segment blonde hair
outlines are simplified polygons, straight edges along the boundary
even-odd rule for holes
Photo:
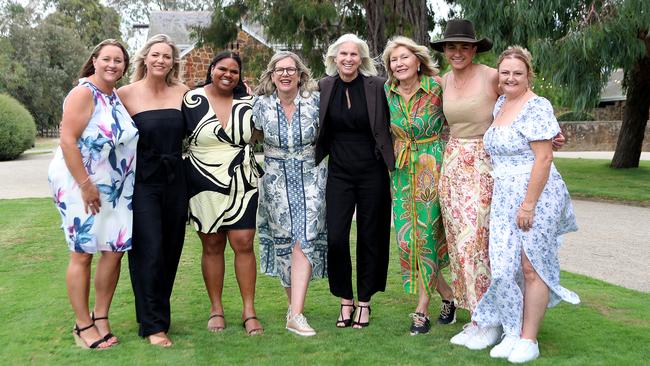
[[[382,55],[382,59],[388,76],[388,80],[390,84],[396,83],[397,81],[390,67],[390,56],[393,51],[400,46],[406,48],[415,55],[420,62],[420,67],[417,72],[419,76],[423,75],[434,76],[438,75],[439,71],[435,62],[432,58],[428,47],[416,44],[413,40],[407,37],[399,36],[389,39]]]
[[[508,58],[512,59],[516,59],[522,61],[525,65],[528,71],[527,76],[529,83],[531,85],[535,75],[533,70],[532,63],[532,56],[530,52],[525,48],[518,45],[510,46],[505,50],[501,54],[497,62],[497,69],[498,69],[503,60]]]
[[[349,33],[341,36],[332,44],[328,48],[327,52],[324,58],[324,62],[326,74],[330,76],[334,76],[338,74],[338,70],[335,61],[340,46],[345,43],[350,42],[354,43],[358,48],[361,59],[361,63],[358,69],[361,74],[365,76],[376,76],[378,73],[375,64],[375,60],[370,57],[369,48],[366,42],[355,35]]]
[[[273,81],[272,77],[276,64],[280,61],[286,58],[294,60],[299,78],[298,86],[300,95],[307,98],[309,95],[315,88],[310,69],[306,66],[300,57],[295,53],[288,51],[279,51],[274,54],[270,60],[265,71],[260,75],[259,84],[255,90],[255,95],[264,95],[268,96],[273,94],[276,90],[276,86]]]
[[[130,79],[130,82],[135,82],[144,79],[147,73],[146,66],[144,62],[153,45],[160,43],[164,43],[170,47],[172,51],[173,66],[166,76],[165,82],[170,86],[180,81],[179,80],[180,68],[180,51],[170,37],[164,34],[157,34],[148,39],[144,46],[136,53],[133,63],[134,63],[134,72]]]

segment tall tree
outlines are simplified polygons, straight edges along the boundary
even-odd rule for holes
[[[323,71],[322,58],[328,46],[341,35],[349,32],[358,34],[368,42],[372,57],[381,55],[389,35],[408,35],[421,44],[428,44],[430,24],[433,15],[425,0],[334,0],[330,1],[314,0],[234,0],[223,6],[222,1],[215,1],[215,13],[211,25],[199,33],[204,41],[220,47],[234,40],[233,25],[239,24],[240,18],[245,17],[251,21],[264,25],[264,31],[269,40],[301,54],[305,58],[316,75],[322,75]]]
[[[48,16],[47,20],[50,24],[68,28],[74,31],[83,42],[86,47],[90,48],[97,44],[103,40],[108,38],[121,39],[120,22],[120,18],[117,12],[113,9],[102,5],[99,0],[56,0],[54,3],[56,7],[56,11]]]
[[[200,41],[210,44],[218,48],[223,48],[230,42],[234,41],[243,18],[248,22],[264,25],[263,32],[265,36],[271,43],[278,44],[282,47],[299,53],[305,58],[315,75],[322,75],[324,71],[322,59],[328,45],[338,36],[347,32],[353,32],[358,33],[365,25],[362,14],[362,8],[350,0],[335,0],[331,1],[313,0],[289,0],[277,1],[255,0],[235,0],[226,5],[222,5],[222,1],[216,1],[211,25],[199,31]]]
[[[75,29],[74,23],[64,27],[48,18],[43,20],[29,9],[14,4],[0,11],[2,18],[12,20],[3,24],[0,42],[0,89],[16,98],[28,109],[35,119],[39,133],[54,129],[58,126],[61,115],[61,105],[66,94],[74,84],[79,69],[88,51]],[[2,59],[12,61],[5,64]]]
[[[511,44],[520,44],[528,47],[533,53],[538,70],[556,85],[560,86],[573,96],[572,105],[577,111],[596,105],[600,91],[613,70],[621,67],[625,71],[626,101],[623,121],[611,167],[616,168],[638,167],[650,106],[650,40],[648,34],[650,23],[650,2],[642,0],[576,0],[524,1],[504,0],[499,2],[483,0],[455,0],[462,8],[462,15],[473,20],[478,30],[494,39],[497,51]]]

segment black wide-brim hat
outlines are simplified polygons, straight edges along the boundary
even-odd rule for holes
[[[487,51],[491,49],[493,44],[489,38],[484,38],[477,40],[473,24],[471,21],[463,19],[450,19],[447,23],[443,36],[443,39],[431,42],[430,44],[433,49],[440,52],[444,52],[443,48],[445,43],[454,42],[463,42],[470,43],[476,46],[478,53]]]

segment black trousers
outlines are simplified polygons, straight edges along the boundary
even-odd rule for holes
[[[352,284],[352,267],[350,251],[350,231],[352,219],[356,207],[357,237],[356,263],[357,275],[357,292],[359,301],[368,302],[376,292],[385,290],[389,258],[391,200],[388,170],[382,160],[377,160],[373,153],[369,159],[360,159],[364,154],[346,157],[330,155],[326,195],[328,235],[328,274],[330,290],[333,295],[347,299],[354,298]]]
[[[136,315],[139,326],[139,336],[144,337],[163,331],[168,332],[171,320],[170,298],[184,241],[188,201],[183,177],[180,175],[173,184],[148,184],[136,182],[133,200],[133,244],[128,256],[130,273],[135,299]]]

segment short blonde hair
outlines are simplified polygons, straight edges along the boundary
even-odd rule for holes
[[[273,81],[272,77],[276,64],[280,61],[286,58],[291,58],[295,63],[297,71],[300,80],[298,84],[300,96],[308,97],[311,92],[316,89],[312,78],[310,69],[306,66],[300,57],[295,53],[288,51],[279,51],[274,54],[269,62],[265,71],[261,75],[259,79],[259,84],[255,90],[255,95],[264,95],[268,96],[273,94],[276,90],[276,86]]]
[[[166,83],[171,86],[179,81],[180,67],[180,51],[170,37],[164,34],[157,34],[148,39],[144,46],[136,53],[133,63],[134,65],[134,72],[130,79],[130,82],[135,82],[144,79],[146,76],[146,65],[143,63],[154,44],[163,43],[171,47],[172,53],[173,64],[171,69],[166,76]]]
[[[497,62],[497,69],[498,69],[503,60],[508,58],[512,59],[516,59],[522,61],[525,65],[528,71],[527,76],[529,83],[531,85],[535,75],[532,64],[532,56],[530,52],[525,48],[518,45],[509,46],[509,47],[501,53]]]
[[[374,59],[370,57],[369,48],[367,43],[354,34],[347,33],[341,36],[332,44],[328,48],[327,52],[324,58],[324,62],[326,74],[330,76],[334,76],[338,74],[338,70],[335,61],[339,48],[343,43],[352,42],[357,46],[361,59],[361,63],[358,70],[363,76],[375,76],[378,74]]]
[[[388,41],[383,53],[382,58],[388,77],[389,84],[393,84],[397,81],[392,72],[390,66],[390,55],[395,49],[401,46],[406,48],[416,56],[420,62],[420,67],[418,71],[419,76],[423,75],[434,76],[438,75],[439,71],[435,62],[431,56],[428,47],[416,44],[413,40],[407,37],[397,36]]]

